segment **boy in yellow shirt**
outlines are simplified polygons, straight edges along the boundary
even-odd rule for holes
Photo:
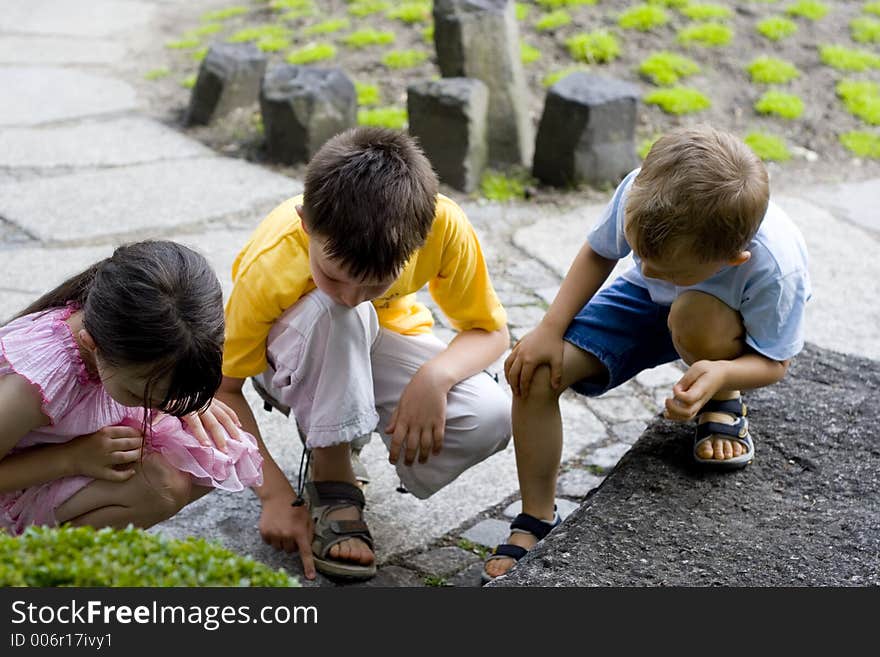
[[[350,464],[351,444],[376,430],[382,435],[403,484],[418,498],[429,497],[468,468],[507,446],[510,435],[510,400],[485,370],[509,345],[505,312],[492,286],[478,240],[462,209],[438,192],[438,181],[426,158],[406,134],[377,128],[355,128],[329,140],[308,164],[303,195],[282,203],[260,224],[233,264],[234,286],[227,304],[223,380],[218,397],[236,409],[245,430],[257,437],[264,459],[264,484],[256,490],[262,504],[260,531],[264,540],[279,549],[300,552],[306,577],[313,578],[315,567],[325,574],[357,580],[376,574],[372,539],[362,517],[364,498]],[[291,408],[312,456],[311,480],[304,488],[305,505],[264,446],[254,417],[241,392],[245,378],[252,377],[281,405]],[[427,284],[433,298],[459,333],[448,346],[433,335],[430,311],[415,300],[415,292]]]

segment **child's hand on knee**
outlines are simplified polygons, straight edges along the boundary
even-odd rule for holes
[[[124,482],[136,474],[132,465],[140,460],[142,452],[143,436],[137,429],[124,426],[110,426],[93,433],[77,437],[69,443],[72,470],[71,475],[82,475],[113,482]]]
[[[419,463],[425,463],[431,454],[439,454],[442,448],[445,430],[447,397],[449,389],[445,384],[432,381],[429,371],[423,374],[424,367],[413,378],[405,389],[388,425],[385,429],[385,433],[392,436],[389,452],[389,461],[393,464],[397,463],[403,450],[405,465],[412,465],[418,457]]]
[[[233,440],[239,440],[239,430],[241,424],[234,410],[224,403],[215,398],[203,412],[186,415],[182,419],[187,430],[203,445],[209,446],[212,442],[221,451],[226,452],[226,442],[227,436]]]
[[[722,361],[704,361],[696,361],[673,387],[673,397],[666,399],[664,416],[668,419],[679,421],[689,421],[697,415],[702,407],[720,391],[725,388],[725,369]]]
[[[557,390],[561,384],[564,343],[561,333],[540,323],[536,328],[517,342],[505,362],[505,376],[512,389],[514,395],[524,398],[528,396],[533,376],[537,368],[543,365],[550,365],[551,385]]]

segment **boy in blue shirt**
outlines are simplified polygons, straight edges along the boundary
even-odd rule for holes
[[[655,143],[641,167],[625,178],[573,263],[551,307],[539,326],[516,344],[505,364],[505,373],[514,393],[512,419],[523,511],[512,523],[509,543],[499,546],[485,564],[484,581],[504,574],[559,522],[553,505],[562,445],[562,429],[558,398],[567,387],[587,396],[599,395],[627,381],[640,371],[681,358],[690,366],[665,402],[665,417],[680,421],[697,420],[692,457],[701,465],[733,469],[747,466],[755,455],[740,391],[770,385],[784,378],[790,359],[802,349],[804,308],[810,294],[806,249],[800,231],[778,207],[769,202],[769,177],[760,159],[735,136],[704,126],[670,132]],[[635,266],[603,290],[599,290],[618,260],[633,252]]]

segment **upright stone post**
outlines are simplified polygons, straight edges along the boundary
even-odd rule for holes
[[[439,80],[419,82],[409,86],[407,96],[409,132],[416,137],[442,182],[465,192],[472,192],[478,185],[487,160],[486,128],[488,105],[488,89],[481,81],[467,78],[446,78]]]
[[[534,148],[534,135],[528,109],[528,94],[520,54],[519,32],[512,0],[435,0],[433,7],[435,28],[434,37],[439,67],[443,77],[462,77],[480,79],[489,89],[488,130],[488,156],[491,164],[500,166],[515,165],[529,166]]]
[[[536,140],[533,170],[534,176],[545,183],[556,186],[567,186],[584,182],[597,186],[618,183],[623,176],[638,165],[634,140],[639,90],[635,85],[615,79],[577,71],[565,77],[548,90]]]
[[[283,65],[269,71],[264,78],[260,94],[260,103],[268,154],[272,159],[289,164],[309,161],[325,142],[335,135],[356,125],[357,99],[354,84],[342,70],[337,68],[326,69],[306,66]]]
[[[267,58],[255,45],[249,43],[241,44],[216,43],[211,46],[201,64],[196,82],[193,88],[185,121],[187,125],[198,124],[206,124],[240,107],[244,107],[257,102],[261,82],[266,68]]]

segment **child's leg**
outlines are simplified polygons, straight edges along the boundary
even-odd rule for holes
[[[573,383],[586,380],[600,382],[608,378],[607,369],[595,356],[566,342],[564,346],[562,382],[558,390],[551,387],[549,366],[542,366],[536,370],[531,383],[528,398],[514,397],[512,413],[513,430],[518,474],[524,513],[549,522],[553,521],[557,475],[562,453],[563,435],[559,401],[560,394]],[[494,578],[508,571],[515,563],[512,558],[497,558],[486,563],[486,573]],[[537,542],[537,538],[528,533],[512,532],[507,543],[529,549]]]
[[[97,480],[82,489],[58,507],[55,514],[59,523],[68,522],[77,526],[110,527],[123,528],[129,524],[145,528],[172,517],[186,505],[211,491],[211,488],[194,485],[189,474],[177,470],[160,455],[153,453],[145,456],[135,467],[136,474],[123,483]]]
[[[668,320],[674,346],[685,362],[690,365],[699,360],[730,360],[741,356],[745,350],[745,331],[741,315],[714,296],[696,291],[690,291],[678,296],[671,309]],[[696,452],[701,459],[724,460],[739,456],[746,452],[746,447],[738,441],[718,436],[708,438],[697,445]],[[734,425],[736,419],[728,413],[702,413],[698,419],[699,423],[711,421]],[[739,390],[724,390],[715,395],[716,400],[736,399],[741,395]]]
[[[510,438],[510,398],[492,376],[484,371],[456,384],[447,395],[446,422],[442,449],[439,454],[432,454],[425,463],[415,462],[408,467],[400,457],[396,466],[398,475],[409,492],[421,499],[429,497],[451,482],[466,470],[506,447]],[[373,350],[373,374],[376,402],[380,417],[379,430],[386,445],[390,445],[391,437],[381,432],[389,422],[405,388],[422,365],[445,349],[447,344],[433,335],[404,336],[382,328]]]
[[[270,333],[268,344],[268,357],[273,369],[263,377],[263,383],[280,402],[290,408],[306,438],[307,445],[312,451],[311,480],[317,482],[341,482],[357,485],[350,461],[350,443],[373,430],[378,421],[373,392],[370,350],[378,332],[378,321],[371,303],[349,308],[335,303],[318,289],[305,296],[278,320]],[[332,546],[327,555],[332,559],[369,565],[374,559],[373,552],[363,540],[352,538]],[[329,512],[328,518],[334,520],[361,520],[361,511],[353,505]]]

